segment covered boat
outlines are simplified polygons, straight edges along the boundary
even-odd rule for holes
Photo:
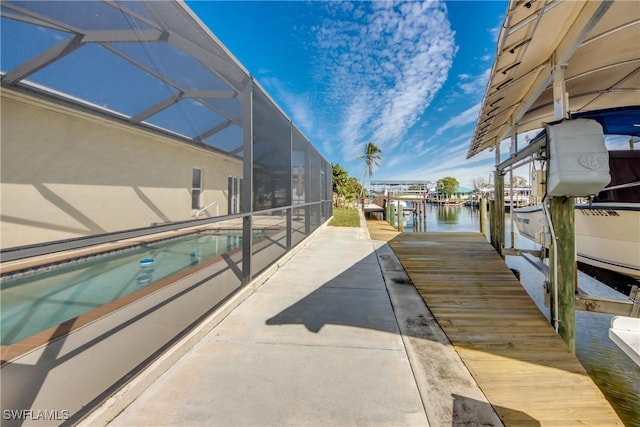
[[[589,203],[575,204],[575,224],[577,260],[583,263],[610,270],[635,278],[640,280],[640,150],[621,150],[619,151],[609,151],[609,162],[611,177],[611,183]],[[515,224],[522,235],[540,244],[545,244],[545,229],[546,221],[541,204],[523,208],[514,209]]]

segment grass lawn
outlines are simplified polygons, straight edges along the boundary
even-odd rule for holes
[[[354,227],[359,227],[360,223],[360,219],[358,210],[354,209],[343,209],[333,208],[333,218],[329,225],[335,226]]]

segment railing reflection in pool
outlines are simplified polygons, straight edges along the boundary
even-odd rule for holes
[[[137,245],[115,251],[99,253],[53,265],[49,265],[4,276],[0,287],[1,320],[2,324],[1,345],[11,344],[116,300],[153,285],[178,273],[187,272],[224,254],[238,250],[242,244],[242,230],[224,229],[217,227],[159,241],[141,241]],[[263,237],[263,231],[256,230],[254,236],[258,239]]]

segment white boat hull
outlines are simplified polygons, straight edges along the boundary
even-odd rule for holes
[[[546,223],[541,205],[535,205],[522,208],[517,208],[513,210],[514,221],[520,234],[525,237],[541,245],[545,245],[544,236],[544,232]]]
[[[590,205],[576,205],[575,214],[575,230],[577,254],[578,261],[640,279],[640,204],[634,203],[594,203]],[[544,232],[545,219],[541,206],[514,209],[515,222],[520,233],[524,236],[540,244],[544,244]]]

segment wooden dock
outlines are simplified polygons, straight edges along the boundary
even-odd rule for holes
[[[386,222],[371,220],[367,222],[371,239],[387,241],[402,264],[408,275],[476,381],[506,426],[622,426],[623,424],[609,403],[561,338],[556,333],[503,260],[480,233],[397,233]]]

